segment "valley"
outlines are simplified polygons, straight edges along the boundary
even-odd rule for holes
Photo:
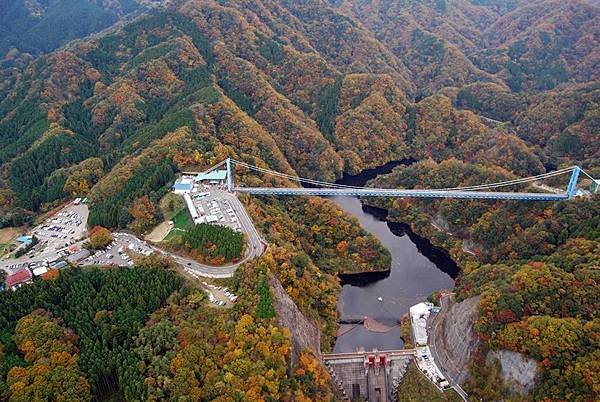
[[[0,14],[0,260],[0,337],[0,400],[57,400],[332,401],[352,399],[529,401],[598,399],[600,256],[600,133],[599,2],[588,0],[306,0],[206,0],[136,1],[9,0]]]

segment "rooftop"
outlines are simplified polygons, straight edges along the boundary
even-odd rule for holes
[[[190,190],[193,188],[193,184],[188,182],[178,182],[173,185],[173,189],[176,190]]]
[[[36,276],[39,276],[44,274],[44,273],[48,272],[48,269],[45,267],[38,267],[33,270],[33,274]]]
[[[200,173],[196,176],[195,180],[198,181],[203,181],[210,180],[208,181],[217,180],[225,180],[227,176],[227,170],[213,170],[213,171],[206,173]]]
[[[28,236],[24,235],[25,236],[21,236],[16,239],[18,242],[23,243],[30,244],[32,241],[32,236]]]
[[[6,280],[6,283],[8,287],[12,287],[28,281],[32,278],[32,275],[29,269],[25,268],[13,274],[8,276]]]
[[[87,249],[83,249],[67,257],[67,261],[72,262],[76,262],[83,259],[87,257],[91,254]]]
[[[66,267],[68,265],[67,262],[63,261],[60,261],[53,264],[52,264],[51,268],[58,269],[60,269]]]

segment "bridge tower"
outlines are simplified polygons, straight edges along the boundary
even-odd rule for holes
[[[581,170],[579,166],[575,166],[572,173],[570,180],[567,187],[567,192],[566,190],[569,199],[573,198],[576,192],[576,189],[579,175]]]
[[[229,156],[226,160],[227,174],[227,188],[229,192],[232,192],[233,188],[233,171],[231,165],[231,159]]]

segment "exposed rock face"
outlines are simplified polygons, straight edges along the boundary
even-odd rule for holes
[[[454,381],[463,384],[469,379],[470,373],[469,367],[471,358],[482,342],[473,327],[478,317],[478,305],[480,296],[470,298],[455,304],[453,296],[444,296],[441,301],[442,305],[442,313],[433,321],[430,342],[434,351],[436,363],[443,369],[444,373]],[[498,359],[501,365],[502,378],[506,381],[514,392],[524,396],[528,394],[534,386],[538,371],[536,361],[527,357],[522,354],[505,350],[487,352],[487,362]]]
[[[442,311],[433,324],[430,344],[432,341],[436,362],[453,381],[464,384],[470,375],[469,368],[470,359],[475,351],[479,348],[480,340],[474,328],[474,324],[478,317],[478,305],[480,296],[473,297],[458,303],[454,302],[453,296],[446,296],[442,298]]]
[[[533,389],[538,372],[537,362],[533,359],[527,357],[520,353],[504,350],[489,352],[487,359],[494,358],[499,360],[502,368],[502,377],[510,386],[513,391],[522,395],[527,395]]]
[[[309,349],[320,359],[320,343],[321,335],[320,330],[317,326],[304,316],[293,301],[287,294],[277,278],[271,274],[269,280],[274,292],[274,307],[276,311],[279,325],[282,327],[288,328],[291,332],[292,348],[292,358],[293,364],[296,364],[300,355],[304,350]]]

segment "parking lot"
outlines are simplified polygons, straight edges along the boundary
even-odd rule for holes
[[[212,278],[225,278],[232,277],[237,267],[244,262],[262,255],[265,250],[265,245],[240,201],[235,195],[223,190],[219,186],[195,185],[190,193],[184,193],[185,204],[190,216],[195,223],[208,223],[226,226],[243,233],[247,236],[247,243],[246,252],[242,260],[226,266],[218,267],[202,264],[175,254],[171,254],[176,262],[193,270],[197,273]],[[183,230],[177,226],[170,230]]]
[[[105,250],[97,251],[93,254],[79,262],[80,265],[103,265],[126,266],[133,266],[132,256],[137,254],[140,255],[149,255],[154,251],[151,247],[143,241],[134,236],[127,233],[113,233],[114,240]]]
[[[217,224],[228,227],[241,233],[242,228],[238,217],[229,200],[221,196],[222,192],[217,191],[191,193],[191,197],[202,222],[198,223],[206,223]]]
[[[33,229],[32,234],[36,236],[43,247],[39,252],[50,252],[63,249],[83,238],[86,232],[86,225],[89,213],[87,205],[82,204],[78,205],[71,204],[53,216],[49,218],[42,224]]]
[[[238,301],[238,296],[225,287],[207,283],[206,281],[202,281],[202,288],[208,296],[209,302],[213,305],[217,307],[231,307]],[[204,278],[194,270],[188,267],[183,267],[186,273],[194,278],[199,280]]]
[[[4,269],[7,273],[11,274],[25,267],[33,268],[39,265],[48,265],[57,260],[66,257],[70,254],[69,248],[80,249],[85,238],[86,234],[86,225],[89,213],[87,205],[83,204],[76,205],[70,204],[58,212],[33,229],[30,235],[35,235],[38,240],[37,244],[23,256],[13,259],[6,259],[0,262],[0,269]]]

